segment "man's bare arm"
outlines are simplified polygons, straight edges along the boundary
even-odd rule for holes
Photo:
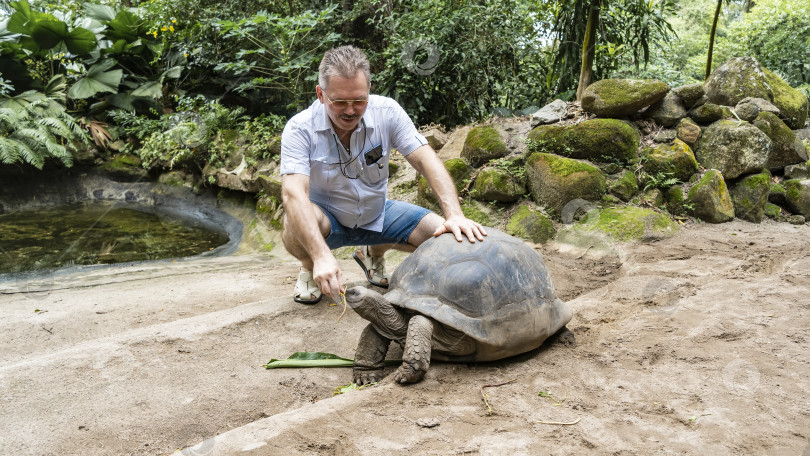
[[[323,216],[317,212],[317,208],[309,199],[309,176],[301,174],[287,174],[282,176],[282,198],[285,211],[285,244],[291,250],[300,249],[290,252],[300,260],[305,268],[313,270],[313,277],[322,292],[335,298],[342,289],[342,280],[339,264],[326,243],[319,222]]]

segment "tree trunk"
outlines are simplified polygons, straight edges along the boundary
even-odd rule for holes
[[[708,51],[707,62],[706,66],[705,79],[708,79],[711,73],[711,67],[713,51],[714,42],[717,24],[718,20],[721,10],[723,0],[717,0],[717,7],[715,13],[713,22],[710,34],[710,39]]]
[[[595,53],[595,48],[601,5],[602,0],[592,0],[585,32],[582,49],[582,62],[576,96],[577,101],[581,100],[582,95],[585,89],[590,85],[593,74],[593,64]]]

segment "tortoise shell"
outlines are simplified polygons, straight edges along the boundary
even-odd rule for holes
[[[487,228],[488,235],[483,242],[459,242],[449,233],[428,240],[400,264],[391,277],[390,289],[385,298],[398,307],[422,314],[441,324],[460,331],[475,341],[478,351],[464,360],[485,361],[499,359],[532,350],[565,325],[573,315],[568,306],[557,297],[541,255],[523,241],[491,228]],[[451,356],[450,360],[462,360]]]

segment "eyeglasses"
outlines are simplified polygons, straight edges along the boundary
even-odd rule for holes
[[[331,100],[325,92],[322,92],[331,105],[335,106],[337,108],[343,109],[348,107],[352,105],[356,106],[358,108],[362,108],[368,103],[369,99],[349,100]]]

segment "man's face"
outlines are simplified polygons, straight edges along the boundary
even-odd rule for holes
[[[334,126],[337,130],[348,131],[355,130],[367,107],[367,103],[345,103],[346,100],[369,100],[368,82],[364,73],[358,71],[353,78],[343,78],[335,75],[328,80],[327,89],[317,86],[316,91],[318,98],[325,106],[326,111]]]

